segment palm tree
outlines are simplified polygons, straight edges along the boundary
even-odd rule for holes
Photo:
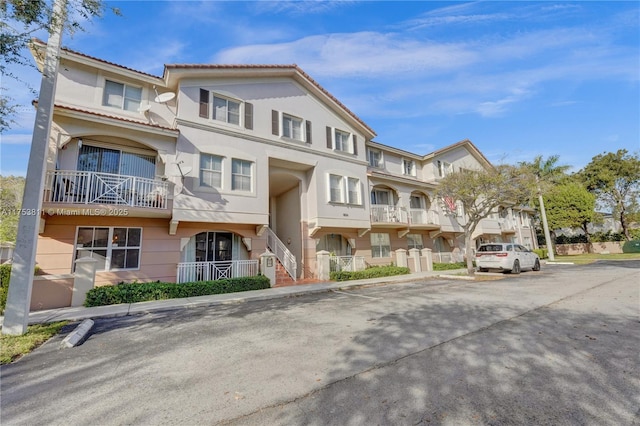
[[[536,156],[532,163],[522,162],[519,165],[529,168],[535,176],[536,180],[537,192],[546,245],[548,249],[549,260],[554,261],[555,259],[554,252],[552,244],[542,195],[548,186],[557,183],[559,179],[565,175],[565,172],[571,167],[566,165],[561,166],[557,164],[559,157],[558,155],[552,155],[543,161],[543,156]]]

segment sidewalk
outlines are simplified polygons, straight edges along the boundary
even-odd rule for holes
[[[174,299],[142,302],[94,307],[73,307],[30,312],[29,317],[29,324],[37,324],[61,321],[80,321],[85,319],[110,318],[161,311],[241,303],[252,301],[276,299],[354,288],[370,285],[381,285],[389,283],[409,282],[427,278],[435,278],[443,276],[453,276],[467,273],[465,269],[456,270],[423,272],[405,275],[339,282],[327,282],[294,286],[280,287],[242,292]],[[0,316],[0,325],[4,319]]]

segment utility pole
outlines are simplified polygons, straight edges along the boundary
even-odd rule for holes
[[[552,243],[549,229],[546,214],[543,198],[538,177],[536,175],[536,180],[538,188],[538,196],[540,207],[541,216],[546,245],[547,246],[549,261],[555,261],[554,249]]]
[[[66,17],[66,0],[55,0],[53,7],[49,38],[47,45],[37,109],[21,210],[27,213],[20,216],[14,252],[4,320],[1,333],[9,335],[23,335],[27,330],[34,274],[35,258],[42,206],[42,202],[47,155],[54,105],[54,98],[58,69],[61,38]]]

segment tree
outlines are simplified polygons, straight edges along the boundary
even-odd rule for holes
[[[25,178],[12,176],[4,177],[0,176],[0,242],[15,242],[17,232],[19,217],[19,210],[21,205],[25,182]]]
[[[50,32],[56,21],[62,19],[53,12],[53,3],[45,0],[0,0],[0,75],[11,78],[26,85],[35,96],[36,91],[20,78],[19,74],[15,70],[25,66],[30,67],[35,66],[31,60],[31,56],[27,53],[27,46],[33,36],[42,31]],[[67,0],[67,19],[65,23],[65,30],[71,34],[83,30],[84,22],[102,16],[105,8],[102,0]],[[14,99],[4,94],[6,90],[3,87],[0,96],[0,131],[5,131],[9,128],[18,105],[14,104]],[[120,15],[119,10],[115,8],[110,8],[115,14]]]
[[[639,206],[640,188],[640,157],[638,153],[631,154],[625,149],[621,149],[614,153],[610,152],[593,157],[591,161],[579,174],[585,184],[587,189],[598,197],[598,201],[606,208],[610,210],[619,220],[626,239],[631,240],[628,225],[637,215],[640,210]]]
[[[503,165],[487,170],[463,170],[449,174],[440,181],[436,194],[441,198],[450,201],[444,204],[451,205],[450,214],[463,230],[465,243],[467,270],[469,274],[474,274],[473,261],[473,250],[471,242],[472,235],[480,221],[497,211],[499,207],[507,205],[522,205],[529,201],[533,192],[535,179],[528,169],[505,165]],[[464,212],[463,218],[457,215],[453,206],[457,203],[461,204]]]
[[[543,194],[563,177],[570,166],[561,166],[557,165],[560,156],[554,155],[544,160],[542,156],[535,157],[533,163],[521,162],[520,165],[530,171],[535,177],[537,188],[537,195],[544,232],[546,245],[548,249],[548,254],[551,261],[555,260],[553,248],[547,220],[545,207],[544,203]]]
[[[591,193],[581,184],[577,182],[568,182],[554,187],[544,195],[548,224],[551,229],[566,228],[579,228],[583,230],[587,241],[589,252],[591,247],[591,237],[587,226],[591,223],[598,223],[601,219],[600,215],[595,211],[596,205],[596,199],[595,195]]]

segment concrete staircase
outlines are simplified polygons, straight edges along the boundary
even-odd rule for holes
[[[315,278],[306,278],[298,279],[295,281],[293,280],[279,261],[276,261],[276,282],[275,287],[281,287],[308,284],[317,283],[321,281]]]
[[[276,286],[286,286],[295,285],[296,283],[288,273],[284,267],[278,259],[276,262]]]

